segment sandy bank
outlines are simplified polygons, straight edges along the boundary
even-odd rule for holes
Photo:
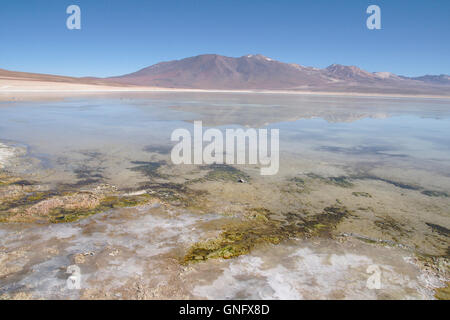
[[[384,97],[407,98],[427,98],[450,99],[450,96],[438,95],[419,95],[397,94],[366,93],[348,92],[309,91],[307,90],[298,91],[288,90],[222,90],[200,89],[182,89],[154,87],[127,86],[74,83],[56,82],[33,80],[27,80],[0,78],[0,101],[23,101],[46,100],[61,99],[76,95],[89,95],[102,93],[133,92],[181,92],[214,93],[238,93],[243,94],[247,93],[256,94],[279,94],[302,95],[318,95],[339,96]]]

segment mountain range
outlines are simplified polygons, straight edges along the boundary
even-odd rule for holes
[[[326,68],[321,69],[277,61],[259,54],[242,56],[237,58],[223,56],[215,54],[205,54],[178,60],[158,63],[129,74],[106,78],[85,77],[79,78],[24,73],[0,70],[0,78],[11,76],[41,79],[49,81],[77,83],[156,87],[171,88],[198,89],[234,90],[279,90],[358,93],[396,94],[427,95],[443,95],[450,96],[450,75],[427,75],[419,77],[406,77],[387,72],[368,72],[357,67],[334,64]]]

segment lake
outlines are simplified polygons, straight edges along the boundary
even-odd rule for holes
[[[363,97],[282,94],[154,92],[150,93],[111,93],[22,102],[0,103],[0,142],[14,154],[0,172],[0,292],[7,297],[54,298],[173,299],[196,298],[225,299],[432,299],[435,287],[443,286],[448,273],[450,210],[450,100],[409,98]],[[174,165],[171,160],[171,132],[180,128],[192,131],[195,120],[201,120],[204,128],[279,129],[280,165],[277,175],[261,176],[259,165]],[[80,290],[67,288],[68,266],[79,267]],[[367,282],[379,276],[379,288],[372,288]]]

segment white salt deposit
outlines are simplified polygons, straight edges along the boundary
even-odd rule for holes
[[[14,148],[8,146],[2,143],[0,143],[0,169],[6,167],[4,166],[8,165],[11,158],[14,157],[15,153]]]

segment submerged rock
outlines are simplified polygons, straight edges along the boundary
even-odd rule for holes
[[[30,222],[38,220],[55,223],[60,222],[72,222],[96,213],[102,212],[110,209],[122,207],[130,207],[145,204],[154,200],[154,198],[148,194],[126,195],[121,195],[114,186],[102,185],[87,190],[74,192],[54,190],[38,191],[44,187],[37,184],[24,185],[20,186],[16,184],[10,183],[0,188],[0,195],[4,195],[0,201],[0,222]],[[15,181],[10,176],[10,181]]]

